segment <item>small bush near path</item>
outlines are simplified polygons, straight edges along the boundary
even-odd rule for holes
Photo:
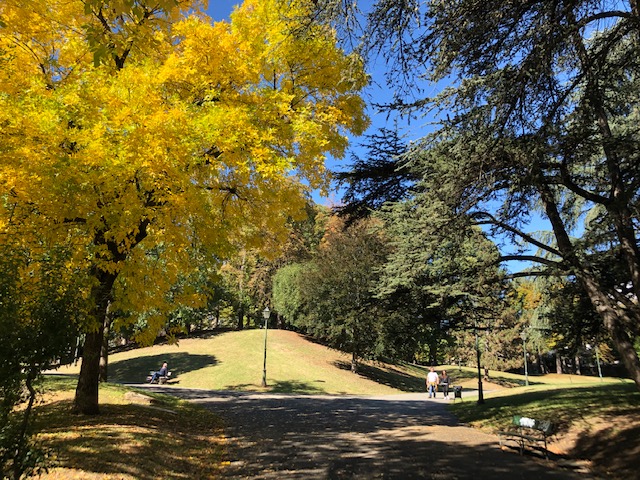
[[[640,468],[640,394],[632,383],[627,380],[601,383],[572,385],[568,384],[540,384],[535,386],[504,389],[488,394],[484,405],[479,405],[473,400],[454,404],[449,407],[460,421],[489,432],[494,432],[510,425],[512,415],[521,415],[539,419],[549,419],[556,423],[559,429],[550,446],[551,451],[570,458],[588,461],[595,473],[609,479],[622,479],[635,478]]]
[[[44,403],[38,407],[36,421],[37,439],[49,454],[49,472],[39,477],[46,480],[59,479],[116,479],[120,480],[183,479],[206,479],[215,478],[222,467],[225,444],[219,419],[210,412],[166,396],[154,395],[153,402],[147,405],[126,403],[125,396],[128,389],[111,385],[103,385],[100,390],[101,412],[98,416],[72,415],[70,411],[74,392],[68,389],[68,384],[59,378],[54,386],[48,385]]]

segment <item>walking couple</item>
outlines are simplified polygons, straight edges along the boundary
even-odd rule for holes
[[[448,375],[444,369],[439,377],[436,372],[434,367],[431,367],[426,379],[426,384],[429,398],[436,398],[436,393],[439,386],[441,387],[445,400],[449,400],[449,388],[450,380]]]

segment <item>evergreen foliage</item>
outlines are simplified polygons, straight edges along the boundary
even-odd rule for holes
[[[636,1],[489,1],[429,2],[378,0],[366,15],[364,51],[384,53],[391,67],[390,78],[398,94],[392,106],[406,113],[437,111],[444,119],[439,130],[415,144],[407,156],[423,181],[417,200],[425,205],[440,204],[455,214],[446,225],[438,215],[431,218],[441,227],[439,238],[461,234],[463,228],[480,225],[501,243],[501,261],[524,260],[534,267],[521,275],[551,275],[576,279],[612,340],[628,372],[640,389],[640,362],[635,345],[640,332],[640,249],[638,245],[640,166],[639,106],[640,11]],[[326,0],[318,4],[325,13],[354,12],[343,1]],[[422,94],[423,79],[429,82],[447,81],[450,86],[431,98]],[[551,231],[543,235],[531,227],[540,217],[547,222]]]

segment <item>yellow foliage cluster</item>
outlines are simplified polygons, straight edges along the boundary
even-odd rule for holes
[[[94,0],[4,0],[0,7],[0,238],[20,236],[26,243],[43,234],[77,245],[79,259],[97,271],[127,275],[130,301],[152,301],[189,264],[188,251],[193,244],[209,246],[213,258],[227,259],[237,247],[256,248],[270,241],[269,249],[284,238],[287,218],[299,217],[309,188],[326,188],[325,155],[342,156],[347,145],[347,133],[360,134],[368,124],[359,92],[367,82],[360,59],[339,49],[330,28],[310,22],[309,1],[248,0],[234,11],[229,22],[213,22],[202,12],[202,1]],[[144,252],[162,246],[163,264],[150,264]]]

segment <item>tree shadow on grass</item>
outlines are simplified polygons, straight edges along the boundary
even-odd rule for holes
[[[610,421],[610,425],[590,431],[585,431],[580,434],[572,450],[572,456],[576,458],[587,458],[592,461],[595,467],[595,471],[601,474],[603,478],[611,477],[611,472],[615,472],[617,478],[636,478],[640,467],[640,425],[629,421],[629,418],[603,417],[604,421]]]
[[[206,412],[172,405],[171,409],[178,409],[174,414],[158,409],[137,405],[101,404],[101,414],[96,416],[68,415],[72,401],[62,401],[38,407],[37,425],[40,439],[51,453],[55,453],[55,464],[49,466],[66,469],[53,474],[53,478],[115,478],[135,478],[141,480],[154,480],[158,478],[190,478],[194,479],[217,478],[223,451],[222,430],[218,419]]]
[[[311,384],[314,383],[295,381],[275,381],[268,384],[266,391],[270,393],[301,394],[324,394],[326,391]],[[226,390],[242,392],[249,392],[254,390],[256,386],[255,384],[236,384],[234,385],[227,385],[224,387]]]
[[[158,370],[165,360],[168,364],[169,369],[172,373],[172,379],[169,383],[176,382],[175,378],[179,376],[179,374],[197,370],[207,367],[217,365],[218,362],[214,355],[194,355],[182,352],[176,352],[128,359],[110,363],[109,368],[109,380],[118,383],[144,383],[149,372]]]
[[[425,378],[410,375],[396,368],[387,368],[383,369],[378,367],[362,364],[358,364],[358,374],[368,379],[380,384],[386,385],[404,392],[425,392]],[[350,370],[352,365],[348,362],[338,361],[333,364],[343,370]]]
[[[311,384],[311,383],[295,381],[276,381],[271,387],[270,391],[274,393],[290,393],[292,394],[296,393],[301,394],[312,394],[325,393],[325,391]]]

